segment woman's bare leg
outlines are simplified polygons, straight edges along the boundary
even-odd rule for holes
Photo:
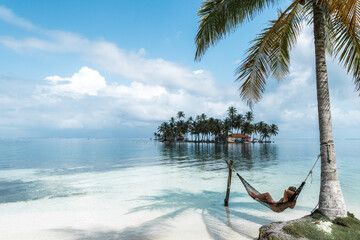
[[[276,203],[268,192],[261,194],[256,194],[250,190],[249,189],[250,195],[250,196],[254,198],[258,198],[260,201],[264,201],[274,203]]]

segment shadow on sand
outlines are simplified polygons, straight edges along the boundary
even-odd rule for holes
[[[138,199],[149,203],[141,206],[130,209],[127,214],[131,214],[141,212],[161,211],[165,213],[160,216],[144,222],[134,227],[128,227],[118,231],[86,231],[78,229],[58,229],[54,231],[71,235],[72,239],[83,240],[88,239],[92,240],[99,239],[105,239],[109,240],[116,239],[158,239],[173,227],[168,224],[168,220],[172,220],[186,213],[197,213],[201,215],[202,220],[206,227],[207,232],[211,239],[224,240],[235,234],[241,238],[250,239],[255,239],[249,232],[247,224],[254,224],[263,225],[277,220],[270,217],[261,217],[250,214],[259,210],[259,205],[255,202],[231,202],[229,208],[223,206],[223,198],[225,194],[222,192],[204,191],[200,193],[194,193],[171,190],[165,190],[161,195],[153,196],[144,196]],[[234,199],[243,197],[247,194],[241,193],[232,193]],[[266,208],[260,210],[268,211]]]

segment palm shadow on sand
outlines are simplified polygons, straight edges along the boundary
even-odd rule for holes
[[[167,232],[173,227],[168,224],[168,220],[174,220],[184,214],[196,212],[201,215],[202,220],[206,227],[207,232],[212,239],[224,240],[229,238],[230,234],[245,238],[252,239],[255,237],[247,233],[247,224],[254,223],[259,225],[263,225],[277,220],[270,217],[261,217],[250,214],[250,210],[259,211],[259,204],[255,202],[231,202],[229,208],[223,207],[223,202],[224,192],[204,191],[199,193],[195,193],[173,190],[164,190],[161,195],[151,196],[144,196],[138,199],[149,203],[129,210],[128,215],[145,211],[151,215],[151,211],[164,212],[164,214],[142,223],[134,227],[128,227],[118,231],[100,231],[90,232],[78,229],[61,229],[53,230],[69,234],[76,239],[80,240],[91,239],[89,240],[100,239],[157,239]],[[247,196],[245,193],[231,193],[234,199]]]

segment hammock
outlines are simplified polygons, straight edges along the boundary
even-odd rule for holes
[[[271,202],[263,201],[257,198],[255,198],[255,200],[274,211],[279,212],[280,212],[284,211],[288,206],[289,208],[290,204],[296,201],[304,186],[309,175],[312,174],[312,171],[320,157],[320,154],[305,179],[300,185],[295,192],[288,200],[287,202],[279,202],[275,203]],[[235,171],[237,175],[243,184],[248,194],[250,195],[250,191],[251,191],[257,195],[261,193],[248,183],[239,173]]]
[[[303,188],[306,182],[304,180],[299,187],[297,189],[293,195],[289,198],[287,202],[279,202],[275,203],[271,202],[263,201],[257,198],[255,198],[255,200],[272,210],[273,210],[277,208],[280,210],[278,211],[279,213],[282,206],[286,207],[290,205],[289,204],[296,201],[298,196]],[[249,195],[251,195],[250,194],[249,190],[258,195],[258,194],[262,194],[253,187],[238,173],[237,174],[237,175],[240,179]]]

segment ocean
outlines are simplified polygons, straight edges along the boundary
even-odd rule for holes
[[[298,186],[305,178],[319,155],[319,142],[314,140],[280,140],[268,144],[252,143],[242,144],[184,143],[162,143],[147,139],[1,139],[0,144],[0,239],[253,239],[257,237],[259,226],[275,221],[291,220],[309,214],[317,204],[320,185],[320,160],[315,167],[298,199],[296,208],[280,213],[275,213],[250,198],[237,176],[233,174],[229,207],[224,207],[224,202],[228,171],[224,160],[233,160],[235,169],[250,183],[261,192],[270,192],[275,199],[280,199],[285,188],[291,185]],[[358,162],[360,154],[359,140],[335,141],[338,172],[346,204],[349,211],[360,217],[360,166]]]

